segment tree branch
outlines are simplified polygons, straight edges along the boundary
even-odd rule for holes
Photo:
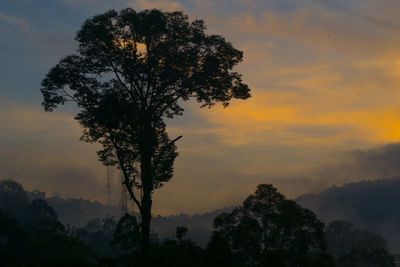
[[[184,136],[180,135],[182,136],[179,136],[167,144],[166,146],[162,147],[162,149],[159,154],[156,160],[155,160],[153,165],[156,166],[159,162],[161,158],[161,157],[168,147],[172,146],[175,142],[182,138]]]
[[[116,143],[113,139],[114,138],[110,138],[111,141],[116,151],[117,156],[121,170],[124,176],[124,181],[123,183],[127,189],[129,193],[131,200],[133,200],[139,209],[141,211],[142,211],[142,207],[140,203],[136,197],[132,189],[132,184],[129,180],[129,175],[123,165],[123,161],[121,157],[120,152]]]

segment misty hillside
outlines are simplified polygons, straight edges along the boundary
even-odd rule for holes
[[[224,240],[236,238],[238,234],[251,237],[248,241],[255,242],[264,235],[256,229],[263,229],[257,224],[244,227],[249,219],[258,222],[256,215],[263,216],[272,209],[280,219],[275,221],[277,228],[269,225],[266,229],[277,229],[277,233],[286,233],[288,229],[296,229],[294,236],[290,230],[290,235],[284,240],[292,240],[296,245],[297,235],[303,236],[305,229],[314,229],[310,236],[328,248],[328,253],[321,259],[331,263],[337,261],[339,266],[371,266],[352,264],[367,261],[389,262],[389,265],[379,264],[373,266],[393,266],[394,258],[388,253],[397,251],[398,227],[387,227],[388,221],[395,221],[396,211],[392,212],[395,208],[396,190],[400,183],[400,178],[380,181],[354,183],[339,187],[334,187],[318,194],[299,197],[298,202],[310,206],[320,212],[325,221],[335,220],[324,228],[324,224],[319,221],[312,212],[303,209],[293,201],[288,200],[271,185],[265,184],[259,185],[255,194],[249,196],[244,203],[232,212],[232,208],[227,208],[207,213],[190,216],[185,214],[166,216],[153,215],[152,224],[152,234],[159,238],[152,238],[154,245],[171,246],[175,249],[190,248],[187,252],[190,259],[194,252],[211,251],[227,248],[225,242],[220,243],[219,235],[228,233]],[[39,248],[55,245],[55,240],[49,242],[42,238],[44,233],[55,236],[63,235],[64,243],[57,243],[70,246],[64,241],[78,242],[72,248],[80,244],[89,248],[85,253],[107,257],[119,257],[126,252],[126,243],[115,247],[114,245],[126,241],[126,236],[134,237],[131,249],[137,249],[139,230],[136,218],[139,214],[125,215],[119,220],[122,214],[121,208],[81,199],[64,199],[57,195],[47,198],[45,193],[37,190],[26,192],[21,184],[11,180],[0,181],[0,222],[6,230],[0,233],[0,240],[12,240],[18,237],[18,233],[25,231],[25,242],[32,240],[40,241]],[[360,224],[367,228],[383,231],[391,247],[388,247],[385,238],[370,231],[358,228]],[[10,225],[26,227],[22,229],[9,229]],[[365,203],[372,210],[358,209]],[[352,221],[360,220],[357,225],[336,219]],[[30,250],[20,249],[20,253],[29,254]],[[312,226],[304,226],[304,222],[313,222]],[[58,253],[66,248],[55,248]],[[213,222],[216,217],[216,228],[213,227]],[[223,212],[228,212],[223,216],[217,216]],[[306,228],[298,230],[297,225]],[[232,227],[238,229],[230,233]],[[311,265],[313,266],[333,266],[329,265]],[[68,227],[67,223],[77,227]],[[384,210],[378,207],[384,205]],[[56,253],[57,257],[64,257]],[[197,254],[201,260],[202,255]],[[214,258],[214,254],[208,257]]]
[[[327,224],[334,220],[340,219],[351,222],[361,228],[369,229],[374,232],[380,233],[387,241],[390,250],[400,252],[400,210],[398,205],[400,202],[400,177],[394,178],[369,181],[364,181],[346,184],[339,187],[334,186],[317,194],[309,194],[298,197],[296,200],[300,205],[315,212],[319,218]]]
[[[123,210],[120,206],[108,205],[104,205],[99,202],[80,198],[80,199],[69,198],[65,199],[57,196],[47,197],[45,193],[35,190],[32,192],[27,192],[30,201],[37,198],[44,199],[52,206],[57,213],[61,223],[78,227],[83,227],[90,221],[97,218],[103,218],[106,216],[111,216],[119,219],[123,214]],[[216,210],[212,212],[201,214],[197,214],[192,216],[185,214],[167,216],[153,215],[152,222],[152,228],[155,234],[161,239],[170,238],[175,238],[176,226],[186,226],[189,230],[187,236],[198,243],[199,245],[204,246],[209,239],[212,231],[212,227],[213,219],[219,214],[225,211],[230,211],[231,207],[226,209]]]
[[[122,208],[117,206],[111,205],[103,205],[102,203],[81,198],[80,199],[70,198],[65,199],[65,198],[54,196],[50,197],[46,197],[45,192],[41,192],[37,190],[32,191],[34,192],[27,192],[30,201],[38,198],[46,200],[49,204],[57,213],[60,221],[65,225],[70,225],[78,227],[82,227],[87,224],[91,220],[98,218],[103,218],[106,216],[111,216],[117,218],[121,217],[123,215]]]
[[[400,210],[397,205],[400,201],[400,178],[392,178],[373,181],[365,181],[347,184],[340,187],[334,186],[320,193],[300,196],[296,200],[300,205],[315,212],[319,218],[327,224],[334,220],[340,219],[351,222],[358,227],[367,229],[379,233],[387,240],[390,250],[394,252],[400,252]],[[99,202],[82,199],[63,198],[55,196],[47,197],[45,193],[36,190],[27,193],[30,201],[36,198],[43,198],[55,209],[61,222],[65,225],[69,224],[78,227],[84,227],[90,220],[111,216],[117,219],[124,214],[120,206],[104,205]],[[227,208],[207,213],[190,216],[185,214],[167,216],[153,215],[152,224],[153,231],[161,239],[175,237],[176,226],[186,226],[189,230],[187,236],[202,246],[206,245],[212,231],[213,219],[222,212],[232,210]]]

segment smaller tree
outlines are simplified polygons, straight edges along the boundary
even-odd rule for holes
[[[116,227],[113,240],[110,245],[116,246],[120,248],[126,252],[131,252],[135,250],[139,247],[140,229],[136,217],[127,213],[120,218]]]
[[[58,215],[57,214],[54,210],[45,200],[41,199],[34,199],[31,204],[25,207],[23,214],[26,221],[33,224],[36,224],[42,221],[54,221],[58,219]]]
[[[25,207],[23,211],[23,218],[27,226],[32,230],[37,231],[41,231],[57,233],[65,233],[65,228],[58,220],[58,216],[54,209],[43,199],[34,199],[32,203]]]
[[[176,229],[176,236],[179,241],[182,241],[183,239],[186,235],[188,231],[188,228],[184,226],[177,226]]]
[[[27,246],[26,233],[22,227],[17,219],[9,211],[4,211],[0,209],[0,254],[1,264],[4,266],[21,266],[22,256]]]
[[[97,253],[106,256],[113,256],[117,254],[110,246],[111,241],[112,242],[117,223],[114,218],[114,217],[106,215],[103,219],[97,218],[90,220],[83,228],[79,228],[74,231],[73,235],[83,241],[87,244],[94,248]]]
[[[323,230],[324,224],[316,218],[315,214],[309,210],[303,208],[293,201],[288,200],[271,185],[267,184],[262,184],[257,187],[256,192],[248,197],[241,206],[236,207],[231,213],[224,213],[215,218],[214,223],[215,232],[214,230],[212,241],[217,238],[225,240],[233,252],[244,262],[251,266],[264,266],[270,262],[278,260],[284,266],[314,266],[317,262],[322,266],[330,266],[333,261],[325,254],[326,244]]]
[[[171,239],[166,239],[160,242],[153,242],[151,250],[151,253],[153,256],[150,261],[150,266],[178,267],[195,267],[210,266],[205,264],[205,259],[204,254],[202,248],[198,246],[195,242],[185,237],[188,231],[188,228],[184,226],[177,226],[176,229],[176,236],[177,240]]]
[[[25,206],[29,204],[28,200],[28,196],[21,184],[12,180],[4,180],[0,182],[0,210],[9,211],[13,213],[14,215],[21,216],[23,210]]]
[[[205,250],[206,258],[208,262],[208,266],[213,267],[236,267],[241,265],[235,258],[236,255],[233,254],[231,247],[228,240],[221,235],[220,233],[215,231],[211,237],[210,241],[209,241]]]

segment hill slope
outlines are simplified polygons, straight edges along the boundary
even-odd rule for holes
[[[104,205],[99,202],[82,199],[76,199],[70,198],[66,199],[54,196],[52,197],[46,197],[46,193],[36,190],[32,192],[27,192],[29,199],[32,200],[38,198],[45,199],[54,209],[57,213],[60,221],[65,225],[69,224],[73,226],[82,227],[95,218],[103,218],[106,216],[111,216],[118,220],[123,214],[121,207],[110,205]],[[205,246],[211,235],[213,229],[212,224],[215,217],[223,212],[232,210],[230,208],[216,210],[208,213],[198,214],[192,216],[185,214],[167,216],[153,215],[152,222],[152,229],[160,239],[169,238],[175,238],[176,226],[186,226],[189,230],[187,237],[195,241],[201,246]]]
[[[340,187],[334,186],[317,194],[311,194],[300,196],[296,200],[300,205],[315,212],[320,219],[326,223],[339,219],[349,221],[361,228],[365,228],[382,235],[387,240],[390,251],[400,252],[400,210],[399,206],[400,200],[400,178],[385,179],[370,181],[365,181],[347,184]]]

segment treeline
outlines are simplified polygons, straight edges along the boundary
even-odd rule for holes
[[[57,212],[59,221],[63,224],[78,227],[83,227],[90,221],[97,218],[103,218],[107,216],[118,218],[124,215],[126,208],[115,205],[103,204],[99,202],[81,198],[63,198],[57,193],[47,197],[46,193],[38,190],[31,192],[27,191],[28,196],[28,200],[22,200],[26,205],[28,202],[38,198],[46,200],[51,207]],[[174,238],[175,234],[175,229],[177,225],[184,225],[190,229],[187,236],[203,247],[205,247],[211,235],[213,219],[222,212],[231,211],[231,207],[206,213],[193,215],[181,214],[167,216],[153,215],[151,226],[154,231],[157,232],[158,237],[162,239],[170,238]],[[13,205],[4,203],[3,205]],[[14,198],[13,202],[17,201]]]
[[[294,201],[287,199],[271,185],[258,185],[255,193],[247,197],[243,204],[215,217],[212,235],[206,246],[201,247],[187,237],[189,229],[184,226],[176,226],[176,238],[160,240],[154,232],[151,237],[150,256],[150,266],[211,266],[220,267],[227,266],[238,267],[275,266],[394,266],[395,259],[388,253],[385,240],[380,236],[369,231],[359,229],[349,223],[342,221],[334,221],[325,228],[323,224],[312,211],[301,207]],[[140,223],[135,215],[126,214],[118,220],[109,216],[92,220],[82,227],[66,226],[59,222],[57,212],[43,199],[29,200],[28,196],[21,185],[11,180],[0,181],[0,258],[4,266],[139,266],[139,253]]]

